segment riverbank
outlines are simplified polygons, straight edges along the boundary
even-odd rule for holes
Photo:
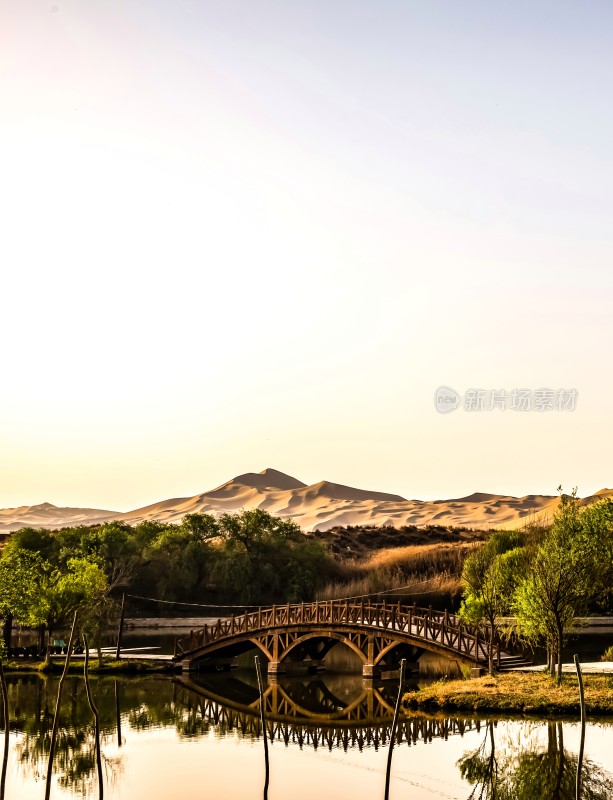
[[[171,674],[176,672],[176,666],[172,660],[160,661],[142,660],[137,658],[123,659],[105,658],[101,666],[96,656],[90,656],[89,672],[93,674],[124,674],[128,675],[155,674]],[[21,672],[33,672],[47,674],[60,674],[64,668],[64,661],[62,657],[57,656],[49,663],[34,659],[12,659],[3,663],[4,671],[8,673]],[[83,673],[84,658],[74,656],[69,665],[69,673]]]
[[[421,689],[405,693],[402,706],[407,709],[457,711],[503,712],[515,714],[549,716],[580,716],[579,694],[576,676],[564,675],[560,687],[555,680],[543,673],[518,674],[512,673],[494,677],[486,676],[469,680],[438,681]],[[584,675],[586,711],[590,716],[613,715],[613,675]]]

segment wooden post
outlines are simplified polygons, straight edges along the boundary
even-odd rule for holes
[[[577,800],[581,797],[581,775],[583,762],[584,750],[586,719],[586,715],[584,689],[582,674],[578,656],[576,653],[574,659],[578,679],[580,698],[581,724],[581,733],[580,746],[577,765],[576,782],[576,796]]]
[[[268,747],[264,701],[264,693],[260,662],[259,656],[255,655],[255,661],[260,699],[260,715],[264,742],[265,768],[264,800],[267,800],[268,796],[269,774],[269,762]]]
[[[73,649],[78,614],[75,610],[66,657],[62,674],[58,686],[58,691],[51,735],[46,781],[45,796],[45,800],[49,800],[51,787],[51,782],[56,743],[59,724],[60,709],[63,686],[67,675]]]
[[[120,660],[120,654],[123,631],[124,627],[125,615],[125,601],[126,595],[124,592],[122,596],[120,618],[117,641],[116,652],[115,656],[116,660]]]
[[[401,704],[406,664],[406,659],[402,659],[400,665],[400,671],[398,692],[391,731],[387,763],[385,789],[385,800],[389,800],[389,794],[391,771],[392,757],[396,734]]]
[[[99,712],[92,695],[89,677],[89,646],[87,636],[83,634],[83,640],[85,652],[84,665],[84,676],[85,686],[88,703],[94,717],[95,745],[99,793],[99,800],[103,800],[104,792],[100,737],[100,723]]]
[[[9,751],[10,744],[9,737],[9,706],[8,687],[1,658],[0,659],[0,683],[2,695],[2,699],[4,722],[4,745],[1,776],[0,783],[0,798],[4,800]]]
[[[235,629],[235,616],[233,611],[231,614],[231,620],[230,631],[231,635],[234,635]]]

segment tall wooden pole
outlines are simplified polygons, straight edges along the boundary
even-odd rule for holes
[[[4,800],[9,750],[9,708],[8,687],[4,670],[1,658],[0,659],[0,683],[2,695],[3,712],[4,720],[4,744],[1,776],[0,783],[0,800]]]
[[[389,793],[391,774],[392,755],[396,736],[398,721],[402,699],[406,663],[406,659],[402,659],[400,665],[400,671],[398,692],[393,720],[388,753],[385,788],[385,800],[389,800]]]
[[[576,800],[580,800],[581,792],[581,777],[584,749],[586,721],[586,715],[583,680],[581,668],[577,654],[575,654],[574,659],[577,675],[579,687],[580,697],[581,725],[581,734],[579,754],[577,763],[576,786]]]
[[[269,776],[269,761],[267,736],[266,721],[264,703],[264,693],[262,676],[259,656],[255,655],[255,661],[260,699],[260,714],[263,734],[265,761],[265,767],[264,800],[267,800],[268,796]]]
[[[63,671],[59,683],[51,737],[48,763],[46,779],[45,800],[49,800],[51,787],[51,780],[59,722],[60,709],[63,685],[67,675],[73,649],[78,613],[79,612],[75,611]]]
[[[120,660],[120,655],[122,638],[124,626],[125,614],[125,600],[126,596],[124,592],[122,596],[120,619],[117,640],[116,652],[115,656],[116,660]]]
[[[99,789],[99,799],[103,800],[104,792],[100,737],[100,725],[99,712],[92,695],[89,677],[89,645],[86,635],[83,636],[85,650],[84,669],[84,678],[87,697],[90,708],[94,717],[95,727],[95,747]]]

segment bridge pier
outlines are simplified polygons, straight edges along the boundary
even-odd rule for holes
[[[286,665],[284,662],[274,661],[268,661],[268,674],[273,675],[286,674]]]
[[[381,669],[380,665],[368,664],[368,663],[363,665],[362,674],[364,679],[372,680],[380,677],[381,673]]]

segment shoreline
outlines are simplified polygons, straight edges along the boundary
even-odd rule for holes
[[[174,674],[178,671],[175,662],[170,660],[159,661],[151,661],[135,658],[129,659],[105,659],[101,667],[98,665],[97,656],[90,654],[89,673],[95,675],[115,674],[119,675]],[[57,656],[49,663],[35,659],[6,660],[3,664],[4,673],[31,673],[47,675],[60,675],[64,668],[64,661],[61,656]],[[69,673],[83,673],[84,657],[73,656],[68,668]]]
[[[568,716],[578,720],[580,714],[579,693],[576,675],[563,674],[560,687],[547,673],[508,673],[492,677],[486,676],[464,680],[440,680],[421,689],[405,693],[401,704],[405,710],[481,713],[511,714],[525,716],[555,717]],[[613,716],[613,674],[584,674],[586,713],[590,716]]]

